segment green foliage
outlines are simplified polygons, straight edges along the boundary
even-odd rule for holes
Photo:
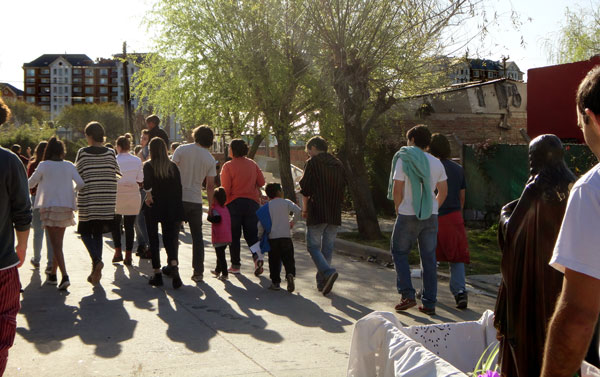
[[[559,64],[585,60],[587,60],[600,52],[600,3],[596,0],[590,3],[590,8],[578,7],[571,9],[567,8],[565,12],[565,20],[559,31],[559,35],[557,39],[548,39],[545,43],[548,57],[551,62]]]
[[[26,102],[17,100],[8,100],[6,103],[10,109],[12,114],[11,118],[8,122],[15,125],[33,124],[34,120],[38,122],[38,123],[42,123],[49,120],[49,114],[36,105],[30,104]]]
[[[55,130],[50,127],[45,123],[39,123],[34,117],[32,124],[23,124],[18,126],[14,124],[6,124],[0,127],[0,145],[8,149],[15,144],[19,144],[22,148],[22,154],[26,154],[27,148],[31,148],[32,153],[36,146],[40,141],[47,140],[54,135]]]
[[[489,345],[483,353],[480,358],[476,364],[473,372],[472,373],[472,377],[477,377],[484,374],[489,371],[498,371],[498,366],[496,361],[498,357],[499,353],[499,344],[500,343],[496,342]]]
[[[115,103],[105,103],[101,104],[84,104],[65,107],[56,119],[56,126],[79,132],[83,132],[85,125],[91,121],[98,121],[104,126],[107,140],[113,140],[125,133],[124,116],[124,111],[123,107]]]

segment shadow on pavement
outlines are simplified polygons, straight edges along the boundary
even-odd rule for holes
[[[357,320],[373,312],[373,310],[346,298],[347,297],[338,296],[335,292],[331,292],[327,297],[331,298],[331,303],[333,307],[354,319]]]
[[[65,291],[58,291],[54,285],[42,285],[39,268],[32,273],[29,284],[25,287],[22,297],[20,314],[24,316],[27,323],[26,327],[18,327],[16,332],[27,341],[34,344],[37,350],[43,354],[49,354],[60,349],[63,341],[77,335],[77,329],[79,308],[65,305],[65,300],[69,293]]]

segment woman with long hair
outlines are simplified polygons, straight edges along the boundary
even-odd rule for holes
[[[155,137],[149,142],[150,159],[143,166],[145,198],[144,210],[154,271],[154,275],[149,282],[152,286],[161,286],[163,283],[160,263],[158,229],[158,223],[161,224],[163,243],[167,253],[168,264],[162,270],[165,275],[172,277],[173,288],[180,288],[183,284],[179,275],[178,266],[178,236],[181,222],[183,218],[182,188],[179,170],[176,164],[169,159],[165,142],[159,137]]]
[[[143,181],[142,163],[140,159],[130,153],[131,144],[130,139],[125,136],[121,136],[116,140],[117,162],[122,175],[117,184],[116,214],[112,233],[115,250],[115,254],[112,261],[114,264],[123,260],[121,245],[121,222],[123,219],[125,231],[125,249],[126,253],[124,263],[126,265],[132,265],[132,252],[134,240],[134,224],[139,213],[141,205],[141,200],[139,188]]]
[[[75,225],[74,214],[76,207],[73,181],[76,185],[75,190],[79,190],[85,185],[73,163],[64,160],[66,149],[63,142],[52,136],[45,149],[43,160],[29,179],[30,187],[37,187],[36,200],[33,207],[39,210],[41,220],[48,233],[48,237],[52,245],[53,255],[53,265],[47,280],[48,284],[57,284],[56,271],[60,267],[62,278],[58,288],[62,290],[66,289],[70,284],[69,278],[66,269],[63,252],[63,243],[65,227]]]
[[[94,285],[98,284],[101,278],[101,272],[104,265],[102,261],[102,234],[111,232],[114,222],[117,187],[117,178],[120,174],[114,150],[104,146],[104,128],[99,122],[89,122],[84,130],[89,147],[81,148],[78,152],[75,163],[79,173],[85,182],[85,187],[78,194],[78,211],[79,219],[77,231],[81,236],[83,242],[87,249],[92,261],[92,271],[87,280]]]
[[[30,261],[31,263],[36,269],[40,267],[41,253],[42,245],[45,231],[40,216],[39,209],[33,208],[33,217],[31,226],[33,229],[33,252],[34,254]],[[32,176],[37,167],[43,159],[47,141],[42,141],[34,148],[34,156],[29,161],[27,169],[27,175],[29,179]],[[50,274],[52,267],[52,247],[48,236],[46,236],[47,260],[46,274]],[[35,203],[36,194],[37,188],[35,187],[30,189],[31,199],[31,203]]]

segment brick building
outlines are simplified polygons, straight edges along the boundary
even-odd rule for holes
[[[454,157],[460,155],[459,142],[467,144],[478,144],[488,142],[497,143],[520,144],[525,143],[521,129],[527,130],[527,94],[526,83],[505,78],[455,87],[433,93],[421,95],[404,99],[391,112],[390,116],[395,125],[389,133],[381,135],[382,142],[386,143],[395,148],[406,144],[405,134],[407,130],[418,124],[425,124],[430,127],[432,133],[438,132],[447,136],[451,142]]]
[[[24,92],[10,84],[6,83],[1,83],[0,81],[0,97],[3,97],[4,99],[19,100],[23,100],[24,98]]]
[[[523,73],[514,61],[506,61],[505,63],[488,59],[457,58],[451,63],[449,77],[452,84],[457,84],[478,81],[494,80],[501,78],[506,78],[517,81],[523,81]]]
[[[69,105],[89,103],[102,103],[111,102],[124,104],[123,87],[123,65],[119,55],[115,55],[113,59],[99,59],[95,62],[84,54],[45,54],[32,61],[23,65],[24,74],[25,100],[29,103],[39,106],[50,113],[53,120],[65,106]],[[145,54],[133,54],[129,60],[129,80],[139,68],[135,63],[142,59]],[[135,100],[132,106],[137,107]]]

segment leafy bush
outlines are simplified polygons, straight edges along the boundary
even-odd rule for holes
[[[9,149],[12,145],[17,144],[21,145],[23,154],[25,154],[26,149],[29,147],[33,151],[35,147],[40,141],[47,140],[55,134],[55,130],[50,127],[47,123],[39,123],[35,118],[31,124],[25,124],[17,126],[13,123],[6,124],[0,127],[0,145]]]
[[[13,124],[17,126],[28,124],[33,124],[34,120],[40,123],[45,122],[49,120],[49,113],[37,106],[23,101],[15,100],[7,100],[6,104],[7,104],[11,111],[12,115],[8,123]]]
[[[91,121],[98,121],[104,126],[107,140],[113,142],[120,135],[124,134],[124,114],[123,107],[115,103],[104,103],[102,104],[85,104],[69,106],[65,107],[56,119],[56,123],[57,127],[62,127],[74,131],[83,132],[85,125]]]

